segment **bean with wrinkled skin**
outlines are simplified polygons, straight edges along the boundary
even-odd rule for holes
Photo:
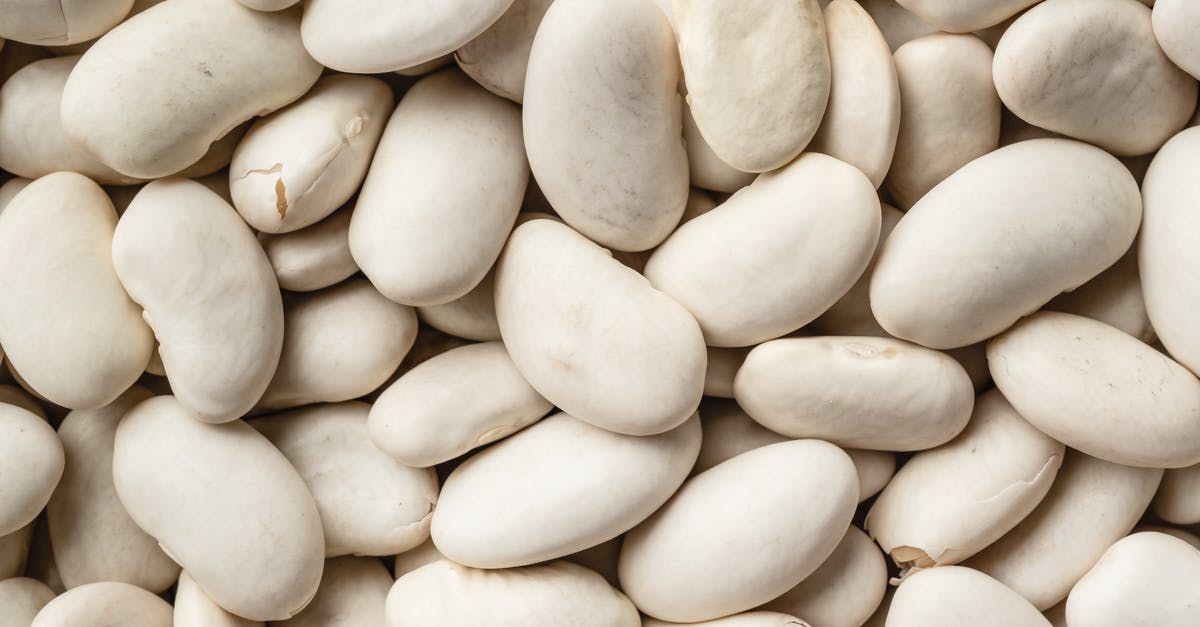
[[[864,528],[901,567],[929,567],[957,564],[1004,536],[1033,510],[1049,490],[1063,460],[1064,447],[1027,423],[996,390],[977,398],[974,412],[964,431],[945,445],[918,453],[902,466],[874,503],[866,519]]]
[[[1162,470],[1124,466],[1103,461],[1068,449],[1065,460],[1050,490],[1036,509],[1011,531],[965,563],[1007,585],[1040,610],[1044,610],[1065,599],[1071,588],[1096,562],[1108,546],[1130,531],[1152,498],[1162,476]]]
[[[393,104],[392,92],[386,83],[377,79],[358,76],[333,75],[320,79],[299,101],[256,122],[237,145],[230,166],[230,188],[235,208],[253,228],[266,233],[291,232],[318,222],[346,203],[362,183]]]

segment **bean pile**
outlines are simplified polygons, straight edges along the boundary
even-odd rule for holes
[[[1041,627],[1199,627],[1200,614],[1200,0],[0,0],[0,497],[0,627]]]

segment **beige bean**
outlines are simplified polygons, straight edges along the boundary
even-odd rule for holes
[[[760,611],[739,613],[728,617],[713,620],[686,624],[698,627],[809,627],[808,623],[793,616],[776,612]],[[643,617],[641,627],[668,627],[676,625],[681,625],[684,623],[672,623],[658,620],[651,617]]]
[[[1001,105],[991,78],[992,51],[975,36],[940,33],[911,40],[895,52],[895,62],[903,114],[900,118],[894,158],[885,185],[899,208],[910,208],[935,186],[966,164],[996,149],[999,139],[1001,116]]]
[[[857,449],[844,449],[854,463],[856,468],[859,482],[859,499],[860,503],[880,492],[890,481],[896,472],[896,457],[892,452]]]
[[[752,350],[739,370],[734,384],[735,398],[751,417],[771,430],[793,438],[821,438],[842,446],[893,451],[925,450],[949,441],[967,425],[975,394],[970,379],[958,363],[943,353],[890,338],[830,337],[772,339]]]
[[[926,567],[958,564],[1003,536],[1029,514],[1046,495],[1063,460],[1064,447],[1028,424],[996,390],[979,397],[967,428],[951,442],[913,456],[882,491],[866,517],[865,528],[900,567]]]
[[[457,0],[431,4],[377,0],[311,0],[305,4],[302,32],[304,46],[322,65],[339,71],[366,74],[376,74],[409,68],[450,53],[472,40],[498,20],[514,0]]]
[[[14,532],[4,535],[0,535],[0,583],[7,579],[21,576],[25,571],[33,537],[35,522],[31,522]]]
[[[448,461],[471,450],[508,436],[535,422],[551,410],[552,405],[535,391],[520,374],[502,343],[486,342],[451,349],[422,363],[403,375],[387,388],[371,408],[369,426],[372,440],[379,448],[403,463],[417,467],[431,466]]]
[[[291,297],[285,308],[284,339],[278,366],[271,381],[259,401],[259,407],[276,409],[300,406],[316,402],[339,402],[361,397],[380,387],[397,368],[413,345],[417,332],[417,319],[412,309],[389,300],[382,295],[365,279],[358,278],[321,290]]]
[[[202,421],[215,422],[233,421],[249,410],[266,390],[278,363],[283,340],[283,310],[280,294],[270,263],[251,231],[230,205],[201,184],[182,179],[162,179],[149,184],[140,191],[119,222],[112,241],[112,255],[116,271],[130,297],[145,309],[142,315],[160,342],[159,353],[175,396]]]
[[[857,483],[853,463],[839,448],[819,440],[800,440],[773,444],[743,453],[688,480],[660,510],[625,536],[618,568],[623,589],[644,613],[659,619],[681,622],[709,620],[756,607],[793,588],[822,564],[845,534],[857,502]],[[789,546],[788,551],[775,551],[774,546]]]
[[[722,160],[740,171],[763,172],[781,167],[797,156],[817,132],[829,97],[831,77],[830,58],[823,17],[817,0],[780,3],[769,0],[753,0],[732,4],[709,0],[674,0],[673,13],[689,106],[707,143]]]
[[[863,531],[851,525],[842,540],[821,566],[798,585],[774,600],[764,604],[762,608],[800,617],[806,621],[821,627],[858,627],[872,615],[882,600],[887,586],[888,575],[884,557],[873,541]]]
[[[362,183],[394,103],[391,89],[382,80],[360,76],[331,75],[321,79],[297,102],[256,122],[237,145],[230,164],[229,183],[234,205],[245,220],[258,231],[270,233],[290,232],[317,223],[346,203]]]
[[[599,574],[612,586],[619,587],[618,568],[620,550],[623,540],[623,536],[619,536],[610,540],[564,557],[565,561],[574,563],[594,571]]]
[[[1106,270],[1075,290],[1059,295],[1045,305],[1044,309],[1080,315],[1112,326],[1146,343],[1154,343],[1156,336],[1146,310],[1141,281],[1139,277],[1138,254],[1136,244],[1120,259]]]
[[[968,163],[928,193],[898,223],[881,250],[871,279],[870,300],[876,319],[890,334],[934,348],[952,348],[976,343],[998,333],[1064,291],[1078,287],[1118,260],[1134,240],[1142,210],[1136,182],[1120,162],[1100,149],[1065,139],[1038,139],[1007,146]]]
[[[695,315],[710,346],[748,346],[792,332],[816,318],[847,292],[866,267],[877,243],[880,224],[880,204],[870,183],[858,169],[827,156],[809,152],[782,169],[757,178],[753,184],[718,207],[684,224],[653,253],[644,273],[654,287],[667,293]]]
[[[19,70],[0,87],[0,167],[15,174],[33,179],[58,171],[71,171],[80,173],[102,184],[126,185],[139,180],[121,174],[96,160],[70,142],[64,133],[60,113],[62,93],[69,74],[79,60],[79,56],[66,56],[35,61]]]
[[[1039,1],[1037,0],[898,0],[899,4],[930,24],[944,31],[955,33],[963,33],[985,29],[1000,23]]]
[[[992,74],[1000,98],[1009,109],[1031,124],[1097,145],[1118,155],[1138,155],[1157,150],[1171,135],[1183,128],[1196,106],[1197,81],[1174,65],[1155,41],[1150,9],[1129,0],[1047,0],[1028,10],[1009,27],[997,46]]]
[[[466,339],[482,342],[500,340],[501,336],[495,310],[495,267],[493,266],[479,283],[469,293],[444,304],[418,307],[417,312],[421,320],[428,325],[449,334]]]
[[[186,571],[180,571],[174,597],[174,606],[172,627],[263,627],[264,623],[243,618],[227,612],[210,599]]]
[[[543,397],[567,413],[601,427],[633,435],[648,435],[673,429],[694,413],[701,397],[706,359],[704,340],[695,319],[673,299],[649,286],[643,277],[612,259],[606,251],[566,226],[547,220],[533,220],[518,227],[511,236],[499,263],[496,279],[496,310],[503,339],[518,370]]]
[[[303,292],[318,290],[341,282],[359,271],[350,251],[348,233],[353,208],[348,206],[341,209],[320,222],[290,233],[262,236],[261,242],[271,264],[280,287],[285,290]]]
[[[903,580],[896,592],[887,615],[886,627],[958,627],[967,624],[977,627],[1049,627],[1050,623],[1025,599],[999,582],[973,569],[957,566],[921,569]]]
[[[486,30],[456,51],[454,57],[459,67],[481,85],[493,93],[516,102],[522,103],[527,66],[534,36],[546,12],[553,0],[515,0],[504,14]]]
[[[720,159],[704,138],[697,125],[689,105],[685,102],[682,110],[683,134],[689,166],[690,181],[693,186],[708,190],[731,193],[746,186],[754,180],[757,174],[739,171]]]
[[[40,610],[55,597],[54,591],[36,579],[21,577],[13,577],[0,580],[0,610],[4,610],[0,617],[0,627],[29,627]]]
[[[665,434],[642,437],[617,434],[591,425],[560,412],[529,427],[474,456],[455,469],[444,483],[433,518],[432,537],[439,550],[448,558],[465,565],[483,568],[502,568],[528,565],[562,557],[609,540],[641,523],[670,498],[692,469],[700,446],[701,430],[696,416]],[[588,507],[593,501],[607,504],[602,508]]]
[[[172,627],[172,606],[154,594],[130,584],[118,582],[97,582],[74,588],[58,596],[45,605],[38,613],[30,627],[105,627],[109,625],[137,625],[141,627]]]
[[[893,52],[909,41],[930,34],[935,33],[941,30],[906,9],[895,0],[862,0],[861,4],[878,26]]]
[[[174,0],[156,5],[119,26],[88,50],[68,79],[62,95],[62,125],[69,139],[101,162],[127,176],[150,179],[175,173],[202,158],[211,144],[248,119],[276,110],[301,96],[317,79],[322,68],[308,56],[300,42],[298,9],[264,14],[245,7],[234,0]],[[171,55],[144,54],[146,50],[172,49]]]
[[[688,195],[688,159],[682,141],[681,101],[676,90],[680,75],[678,53],[670,24],[654,4],[640,0],[613,0],[598,3],[587,0],[556,0],[547,12],[535,38],[528,63],[523,110],[524,139],[532,171],[543,193],[560,216],[571,226],[603,246],[636,252],[657,246],[679,222]]]
[[[385,603],[393,581],[386,567],[376,559],[357,557],[341,557],[327,560],[320,588],[310,605],[294,617],[282,623],[275,623],[283,627],[387,627],[385,615]]]
[[[1200,77],[1200,48],[1195,39],[1194,34],[1200,27],[1200,11],[1195,3],[1184,0],[1163,0],[1153,3],[1152,14],[1152,26],[1156,41],[1173,63],[1194,77]]]
[[[40,404],[38,400],[18,386],[12,385],[0,385],[0,403],[4,403],[17,406],[37,415],[44,420],[47,419],[46,413]]]
[[[67,457],[63,475],[47,507],[47,522],[56,565],[62,580],[68,588],[101,581],[121,581],[158,593],[170,587],[178,578],[180,567],[162,552],[155,540],[138,527],[119,500],[113,481],[113,449],[119,420],[134,406],[152,395],[146,389],[135,386],[112,403],[98,409],[71,411],[57,429]]]
[[[59,405],[72,408],[94,408],[109,403],[137,379],[149,359],[154,339],[134,304],[122,288],[111,257],[117,219],[112,206],[101,188],[82,175],[63,171],[38,179],[20,192],[0,215],[0,265],[6,269],[0,276],[0,291],[7,296],[0,302],[0,338],[8,360],[39,393]]]
[[[0,494],[0,537],[17,532],[35,519],[49,500],[62,475],[65,461],[62,443],[49,425],[41,417],[14,405],[0,404],[0,476],[5,477],[5,489]]]
[[[466,294],[482,280],[498,256],[517,216],[530,174],[522,148],[520,109],[515,105],[488,92],[452,69],[422,79],[408,91],[390,119],[355,207],[349,231],[350,247],[355,261],[380,292],[394,301],[415,306],[447,303]],[[464,184],[463,173],[467,173],[471,183]]]
[[[880,234],[872,260],[855,284],[832,306],[818,317],[809,325],[812,330],[824,335],[865,336],[888,337],[887,333],[875,319],[871,310],[869,292],[870,281],[880,251],[891,232],[904,214],[899,209],[881,202],[882,216]]]
[[[1038,312],[991,341],[988,346],[989,367],[996,384],[1022,416],[1050,436],[1092,456],[1119,464],[1163,468],[1176,468],[1200,463],[1200,380],[1182,366],[1147,345],[1109,325],[1075,315],[1055,312]]]
[[[1200,297],[1200,290],[1190,278],[1200,271],[1200,255],[1195,255],[1194,238],[1200,234],[1200,218],[1194,214],[1192,201],[1200,191],[1200,183],[1191,174],[1193,166],[1200,157],[1200,129],[1190,128],[1173,137],[1154,157],[1143,182],[1142,191],[1145,208],[1138,248],[1138,265],[1146,310],[1155,332],[1172,357],[1194,372],[1200,372],[1200,334],[1192,323],[1194,310],[1190,304]]]
[[[122,21],[130,11],[134,0],[69,0],[57,1],[35,0],[4,0],[0,5],[0,36],[15,41],[44,46],[59,46],[91,40],[104,34]]]
[[[1165,521],[1177,524],[1193,524],[1200,523],[1200,464],[1191,466],[1170,469],[1165,472],[1162,484],[1153,502],[1154,512]]]
[[[176,398],[162,395],[139,404],[122,419],[117,431],[113,465],[114,482],[121,501],[137,525],[157,539],[165,551],[191,575],[202,590],[223,609],[251,620],[282,620],[295,615],[313,598],[321,577],[325,549],[319,512],[303,479],[283,455],[267,439],[241,420],[219,425],[200,423]]]
[[[300,0],[239,0],[241,3],[250,8],[261,11],[278,11],[286,9],[296,4]]]
[[[828,41],[831,70],[831,84],[828,104],[818,130],[807,150],[827,154],[859,168],[875,187],[879,187],[892,163],[901,119],[900,111],[901,97],[896,68],[887,42],[871,17],[858,3],[850,0],[835,0],[825,7],[823,14]]]
[[[316,503],[325,537],[325,555],[394,555],[418,546],[428,538],[430,518],[438,497],[437,477],[431,469],[419,469],[400,464],[371,444],[367,427],[368,404],[353,402],[319,405],[254,420],[251,424],[279,449],[304,480]]]
[[[1072,589],[1065,606],[1068,625],[1086,625],[1090,627],[1112,627],[1134,625],[1191,625],[1200,623],[1200,588],[1194,584],[1200,576],[1200,551],[1182,540],[1165,534],[1150,532],[1130,535],[1114,543],[1087,574]]]
[[[789,440],[789,438],[769,430],[756,422],[732,399],[707,398],[702,402],[699,410],[703,435],[698,456],[692,472],[697,475],[744,452],[772,444]]]
[[[705,375],[704,395],[723,398],[734,398],[734,382],[737,371],[741,366],[752,347],[739,347],[729,348],[707,347],[708,360]]]
[[[387,627],[476,627],[483,624],[507,627],[640,627],[639,613],[625,595],[609,586],[600,575],[583,567],[563,561],[512,569],[480,570],[441,560],[411,571],[397,580],[387,597]]]
[[[1103,461],[1069,449],[1065,460],[1050,490],[1036,509],[1017,526],[964,564],[991,576],[1021,595],[1040,610],[1045,610],[1066,598],[1072,587],[1100,558],[1108,546],[1129,532],[1150,502],[1162,476],[1162,470],[1124,466]]]

